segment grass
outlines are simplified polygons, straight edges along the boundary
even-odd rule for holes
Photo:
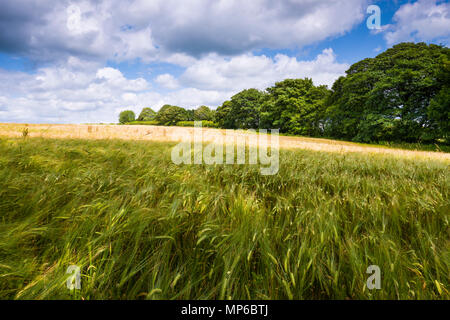
[[[380,146],[384,146],[392,148],[404,149],[409,150],[431,151],[434,152],[450,152],[450,145],[444,144],[443,143],[437,144],[430,144],[414,143],[396,142],[398,143],[390,142],[380,142],[379,144]]]
[[[273,176],[260,176],[259,166],[241,165],[175,165],[170,161],[171,142],[27,138],[2,138],[0,142],[0,299],[449,299],[449,251],[450,173],[448,160],[410,159],[377,154],[322,152],[307,150],[280,150],[280,172]],[[66,270],[71,264],[81,267],[81,290],[70,291],[65,287]],[[366,268],[373,263],[381,268],[381,290],[368,290]]]
[[[284,133],[279,133],[280,136],[291,137],[296,137],[306,139],[331,140],[335,143],[350,143],[356,145],[371,147],[386,148],[398,149],[416,151],[422,151],[439,152],[450,153],[450,145],[443,142],[433,143],[424,143],[416,142],[418,143],[404,142],[396,142],[384,141],[369,143],[356,142],[352,141],[337,139],[331,137],[327,137],[315,138]]]
[[[65,125],[43,124],[0,124],[0,136],[9,137],[23,137],[24,130],[27,130],[27,137],[36,138],[90,139],[105,139],[109,140],[113,139],[130,140],[141,140],[167,142],[173,142],[177,141],[182,137],[186,137],[187,131],[191,136],[191,140],[194,128],[184,127],[153,126],[145,125]],[[319,138],[298,137],[288,136],[280,136],[279,139],[280,148],[287,149],[306,149],[310,150],[340,153],[345,152],[352,153],[354,152],[366,154],[375,153],[380,153],[396,157],[416,159],[422,159],[450,161],[450,153],[446,153],[442,150],[435,152],[412,150],[373,145]],[[210,128],[203,128],[204,141],[212,141],[229,133],[225,130]],[[254,135],[244,130],[230,130],[231,134],[241,139],[243,136],[248,137]]]

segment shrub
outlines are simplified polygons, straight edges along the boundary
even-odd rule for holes
[[[152,121],[134,121],[126,123],[128,125],[159,125],[159,122],[154,120]]]
[[[205,120],[200,122],[202,122],[202,127],[217,128],[219,127],[218,124],[212,121],[209,121]],[[176,126],[189,127],[194,127],[194,121],[180,121],[176,123]]]

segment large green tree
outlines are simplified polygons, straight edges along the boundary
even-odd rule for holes
[[[428,116],[431,123],[429,133],[432,138],[442,138],[445,142],[450,143],[450,62],[447,55],[442,58],[442,68],[437,77],[437,80],[441,88],[438,94],[432,99],[428,108]]]
[[[278,82],[274,86],[267,89],[268,95],[261,109],[261,126],[267,128],[279,128],[281,132],[295,134],[317,136],[321,135],[323,130],[323,121],[325,108],[324,103],[328,90],[326,86],[315,86],[310,78],[304,79],[288,79]]]
[[[209,108],[210,107],[205,106],[201,106],[194,110],[194,120],[199,121],[203,120],[208,121],[213,121],[214,119],[214,111]]]
[[[215,118],[217,123],[223,128],[236,129],[242,129],[259,128],[260,122],[260,108],[264,98],[264,93],[256,89],[246,89],[233,96],[230,100],[224,102],[223,105],[217,108]]]
[[[190,120],[189,113],[186,109],[177,106],[169,105],[164,105],[157,113],[155,117],[155,120],[159,122],[160,124],[165,125],[175,125],[177,122],[182,121],[186,121]]]
[[[124,124],[128,122],[134,121],[135,119],[135,114],[133,111],[129,110],[124,110],[126,111],[122,111],[119,115],[119,123]]]
[[[227,100],[222,105],[217,108],[214,116],[214,120],[218,125],[219,127],[224,128],[234,128],[234,119],[231,115],[231,101]]]
[[[444,67],[443,62],[449,55],[450,49],[437,45],[421,43],[404,43],[397,45],[374,58],[365,59],[351,66],[344,77],[339,78],[333,85],[332,93],[328,101],[326,128],[328,134],[335,137],[367,142],[402,140],[411,142],[420,141],[431,141],[443,136],[442,125],[445,119],[439,118],[442,114],[439,108],[445,108],[441,101],[445,101],[446,91],[441,92],[443,86],[438,77]]]
[[[144,108],[143,108],[140,114],[137,119],[139,121],[151,121],[155,119],[156,113],[155,111],[148,107]]]

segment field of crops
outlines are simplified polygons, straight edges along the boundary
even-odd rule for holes
[[[194,128],[145,125],[91,125],[31,124],[0,123],[0,137],[23,137],[25,133],[27,137],[77,139],[102,139],[139,140],[169,142],[178,141],[188,133],[192,135]],[[394,145],[399,148],[369,145],[319,138],[287,136],[279,136],[279,146],[284,149],[305,149],[309,150],[344,153],[353,152],[368,154],[373,153],[390,155],[390,156],[414,159],[446,160],[450,161],[450,148],[446,146],[406,144]],[[202,128],[204,142],[211,142],[218,136],[224,136],[228,130],[207,128]],[[228,134],[241,137],[247,137],[252,134],[245,130],[230,130]]]
[[[176,143],[169,141],[158,141],[106,139],[66,139],[40,138],[32,135],[26,138],[3,135],[0,142],[0,299],[362,299],[449,299],[450,242],[449,231],[450,191],[450,164],[447,153],[421,157],[379,152],[339,152],[335,150],[299,148],[280,150],[280,171],[274,176],[261,176],[258,165],[174,165],[171,160],[171,149]],[[66,288],[67,268],[70,264],[81,267],[81,289],[71,291]],[[368,265],[379,265],[381,272],[381,289],[369,290],[366,285]]]

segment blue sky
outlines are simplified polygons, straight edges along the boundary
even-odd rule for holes
[[[423,0],[413,1],[321,0],[286,0],[282,1],[256,0],[249,2],[230,0],[213,1],[205,0],[182,1],[178,0],[109,0],[55,1],[5,0],[0,3],[0,122],[90,123],[95,122],[115,122],[120,111],[128,108],[138,113],[144,106],[157,110],[164,104],[174,104],[189,108],[206,105],[214,108],[244,88],[264,89],[285,78],[312,78],[315,83],[329,86],[355,62],[368,57],[373,57],[398,43],[406,41],[434,43],[448,45],[450,37],[450,5],[448,1]],[[369,30],[366,24],[368,5],[378,5],[381,10],[381,30]]]

